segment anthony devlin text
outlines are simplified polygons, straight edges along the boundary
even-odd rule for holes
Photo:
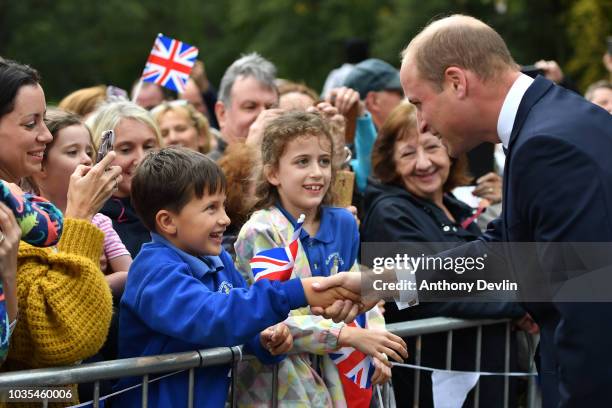
[[[431,282],[424,280],[419,283],[408,280],[402,280],[395,282],[385,282],[382,280],[373,280],[373,289],[377,291],[404,291],[402,290],[414,291],[418,289],[420,291],[462,291],[466,292],[479,291],[518,291],[518,284],[509,280],[504,280],[500,282],[491,282],[484,280],[478,280],[475,282],[450,282],[446,280],[442,280]]]

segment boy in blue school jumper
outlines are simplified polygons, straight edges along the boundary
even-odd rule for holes
[[[280,361],[293,344],[291,336],[285,325],[271,326],[286,319],[290,310],[306,306],[331,305],[335,300],[353,296],[345,291],[314,293],[311,285],[319,278],[295,279],[284,282],[261,280],[248,289],[246,283],[221,245],[224,230],[231,223],[224,210],[226,184],[223,173],[214,162],[201,154],[187,149],[173,147],[150,153],[139,166],[131,186],[132,202],[139,216],[152,234],[152,242],[145,244],[132,264],[120,306],[119,331],[119,356],[123,358],[182,352],[206,348],[245,344],[245,351],[256,355],[263,363],[270,364]],[[230,365],[195,369],[194,407],[223,407],[228,394]],[[183,372],[149,384],[148,399],[149,407],[187,407],[188,373]],[[136,389],[119,395],[112,400],[122,407],[140,406],[142,389]],[[122,379],[115,388],[122,389],[134,384],[141,379]]]

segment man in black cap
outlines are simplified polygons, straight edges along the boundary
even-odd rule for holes
[[[346,78],[344,85],[359,92],[361,100],[364,101],[366,110],[372,115],[372,119],[376,128],[380,128],[392,110],[400,103],[403,98],[403,92],[401,86],[398,70],[389,64],[379,59],[367,59],[356,65]]]

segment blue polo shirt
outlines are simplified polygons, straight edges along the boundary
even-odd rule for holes
[[[334,265],[338,265],[335,272],[348,271],[357,260],[359,245],[359,233],[357,224],[352,214],[344,208],[321,206],[320,211],[320,226],[315,236],[311,237],[304,228],[300,235],[300,240],[308,258],[312,276],[331,276]],[[298,221],[278,203],[277,207],[290,222],[295,229]]]

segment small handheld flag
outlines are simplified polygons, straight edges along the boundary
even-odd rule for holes
[[[375,369],[373,362],[372,357],[352,347],[343,347],[338,350],[329,354],[329,356],[336,366],[338,370],[343,388],[345,398],[349,407],[362,408],[369,408],[372,395],[372,386],[371,379]],[[361,314],[352,322],[346,325],[352,327],[356,327],[367,328],[367,314]]]
[[[188,44],[166,36],[160,33],[157,36],[141,77],[142,82],[152,82],[178,92],[183,92],[194,64],[198,55],[198,48]]]
[[[292,273],[299,246],[299,239],[305,217],[302,213],[299,218],[290,242],[286,247],[280,247],[260,251],[249,261],[255,282],[262,279],[285,281],[289,279]]]

